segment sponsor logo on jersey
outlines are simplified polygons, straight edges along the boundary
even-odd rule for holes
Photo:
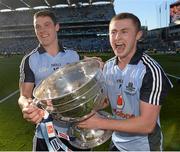
[[[58,67],[53,68],[54,72],[55,71],[60,68]]]
[[[51,66],[54,67],[60,67],[61,65],[61,63],[52,63]]]
[[[124,119],[127,119],[133,117],[135,116],[133,114],[129,114],[125,113],[122,111],[125,105],[125,103],[122,97],[122,95],[118,95],[117,98],[117,109],[113,109],[114,112],[116,116],[120,117]]]
[[[61,63],[55,63],[51,64],[51,66],[52,67],[54,71],[60,68],[58,67],[61,67]]]
[[[124,119],[126,119],[131,118],[136,116],[134,114],[130,114],[124,113],[122,110],[114,109],[113,110],[116,116],[118,116]]]

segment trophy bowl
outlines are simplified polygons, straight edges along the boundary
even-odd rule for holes
[[[85,119],[91,115],[96,111],[102,107],[102,102],[106,96],[106,89],[103,74],[100,65],[99,61],[92,59],[86,59],[75,63],[66,65],[62,68],[60,68],[53,73],[44,80],[38,85],[34,88],[33,95],[38,102],[37,104],[47,110],[51,114],[54,119],[59,120],[75,122],[77,121],[81,121]],[[46,104],[45,100],[52,100],[52,106],[50,109]]]
[[[68,129],[68,135],[74,137],[70,144],[78,148],[84,149],[89,148],[87,149],[94,147],[103,143],[109,139],[112,133],[113,132],[105,130],[83,129],[78,129],[76,126],[76,122],[82,121],[88,118],[103,107],[103,102],[106,97],[106,92],[105,82],[100,64],[97,60],[90,58],[91,59],[82,60],[78,62],[66,65],[62,68],[60,68],[53,73],[36,86],[33,91],[33,95],[35,98],[34,103],[39,107],[46,110],[53,118],[55,120],[59,123],[63,121],[67,122],[72,125]],[[47,100],[50,100],[51,104],[47,104]]]

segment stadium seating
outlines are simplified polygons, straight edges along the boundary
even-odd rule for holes
[[[100,4],[92,5],[88,4],[88,5],[76,7],[71,6],[58,8],[47,8],[53,11],[57,15],[58,21],[61,25],[61,29],[58,34],[58,37],[62,42],[65,47],[76,49],[79,51],[107,51],[110,47],[108,40],[108,25],[110,20],[115,14],[113,4]],[[26,53],[28,52],[37,46],[38,42],[37,42],[33,27],[33,14],[39,9],[31,9],[27,10],[23,10],[4,12],[0,12],[0,52],[14,52],[12,51]]]

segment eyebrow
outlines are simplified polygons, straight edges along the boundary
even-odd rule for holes
[[[120,31],[129,30],[131,28],[126,27],[125,28],[119,29],[111,29],[111,31],[115,31],[120,30]]]

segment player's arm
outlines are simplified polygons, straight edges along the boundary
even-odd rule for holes
[[[80,123],[78,127],[87,128],[94,128],[114,130],[125,132],[134,133],[140,133],[144,134],[151,133],[153,130],[156,124],[160,111],[162,102],[167,94],[168,89],[171,87],[169,82],[163,71],[159,71],[159,73],[156,73],[157,69],[154,74],[152,70],[151,72],[150,68],[147,68],[147,71],[145,76],[144,77],[142,85],[140,92],[140,112],[139,116],[137,116],[124,120],[117,120],[101,118],[100,116],[96,114],[89,119]],[[158,82],[156,79],[158,78],[153,76],[155,74],[159,77]]]
[[[141,101],[140,106],[140,116],[133,117],[125,120],[109,119],[103,118],[97,114],[93,116],[85,121],[81,122],[78,126],[84,128],[92,128],[101,129],[114,130],[123,132],[134,133],[139,133],[144,134],[151,133],[153,130],[156,124],[157,119],[160,111],[160,106],[157,106],[149,104],[145,102]]]
[[[20,96],[18,102],[19,105],[22,111],[23,117],[25,119],[30,122],[37,124],[38,123],[42,120],[43,112],[43,111],[32,104],[32,94],[34,86],[35,78],[34,79],[34,74],[30,67],[29,62],[29,57],[27,57],[23,59],[20,67],[20,81],[19,85],[20,91]]]
[[[20,96],[18,101],[19,105],[21,108],[22,110],[22,108],[27,106],[28,104],[28,100],[25,99],[29,99],[32,98],[32,93],[34,86],[35,79],[34,74],[30,66],[30,56],[25,56],[22,60],[20,67],[20,77],[19,82]]]
[[[22,109],[30,104],[30,102],[29,104],[31,97],[32,99],[32,92],[34,87],[34,83],[21,83],[19,84],[20,92],[20,96],[18,102],[19,105],[21,109]]]
[[[32,98],[32,92],[34,87],[34,83],[21,83],[20,86],[20,96],[18,102],[19,105],[22,110],[23,118],[30,122],[34,123],[35,124],[39,123],[42,119],[43,115],[43,110],[38,108],[31,103],[33,102],[31,96]]]

